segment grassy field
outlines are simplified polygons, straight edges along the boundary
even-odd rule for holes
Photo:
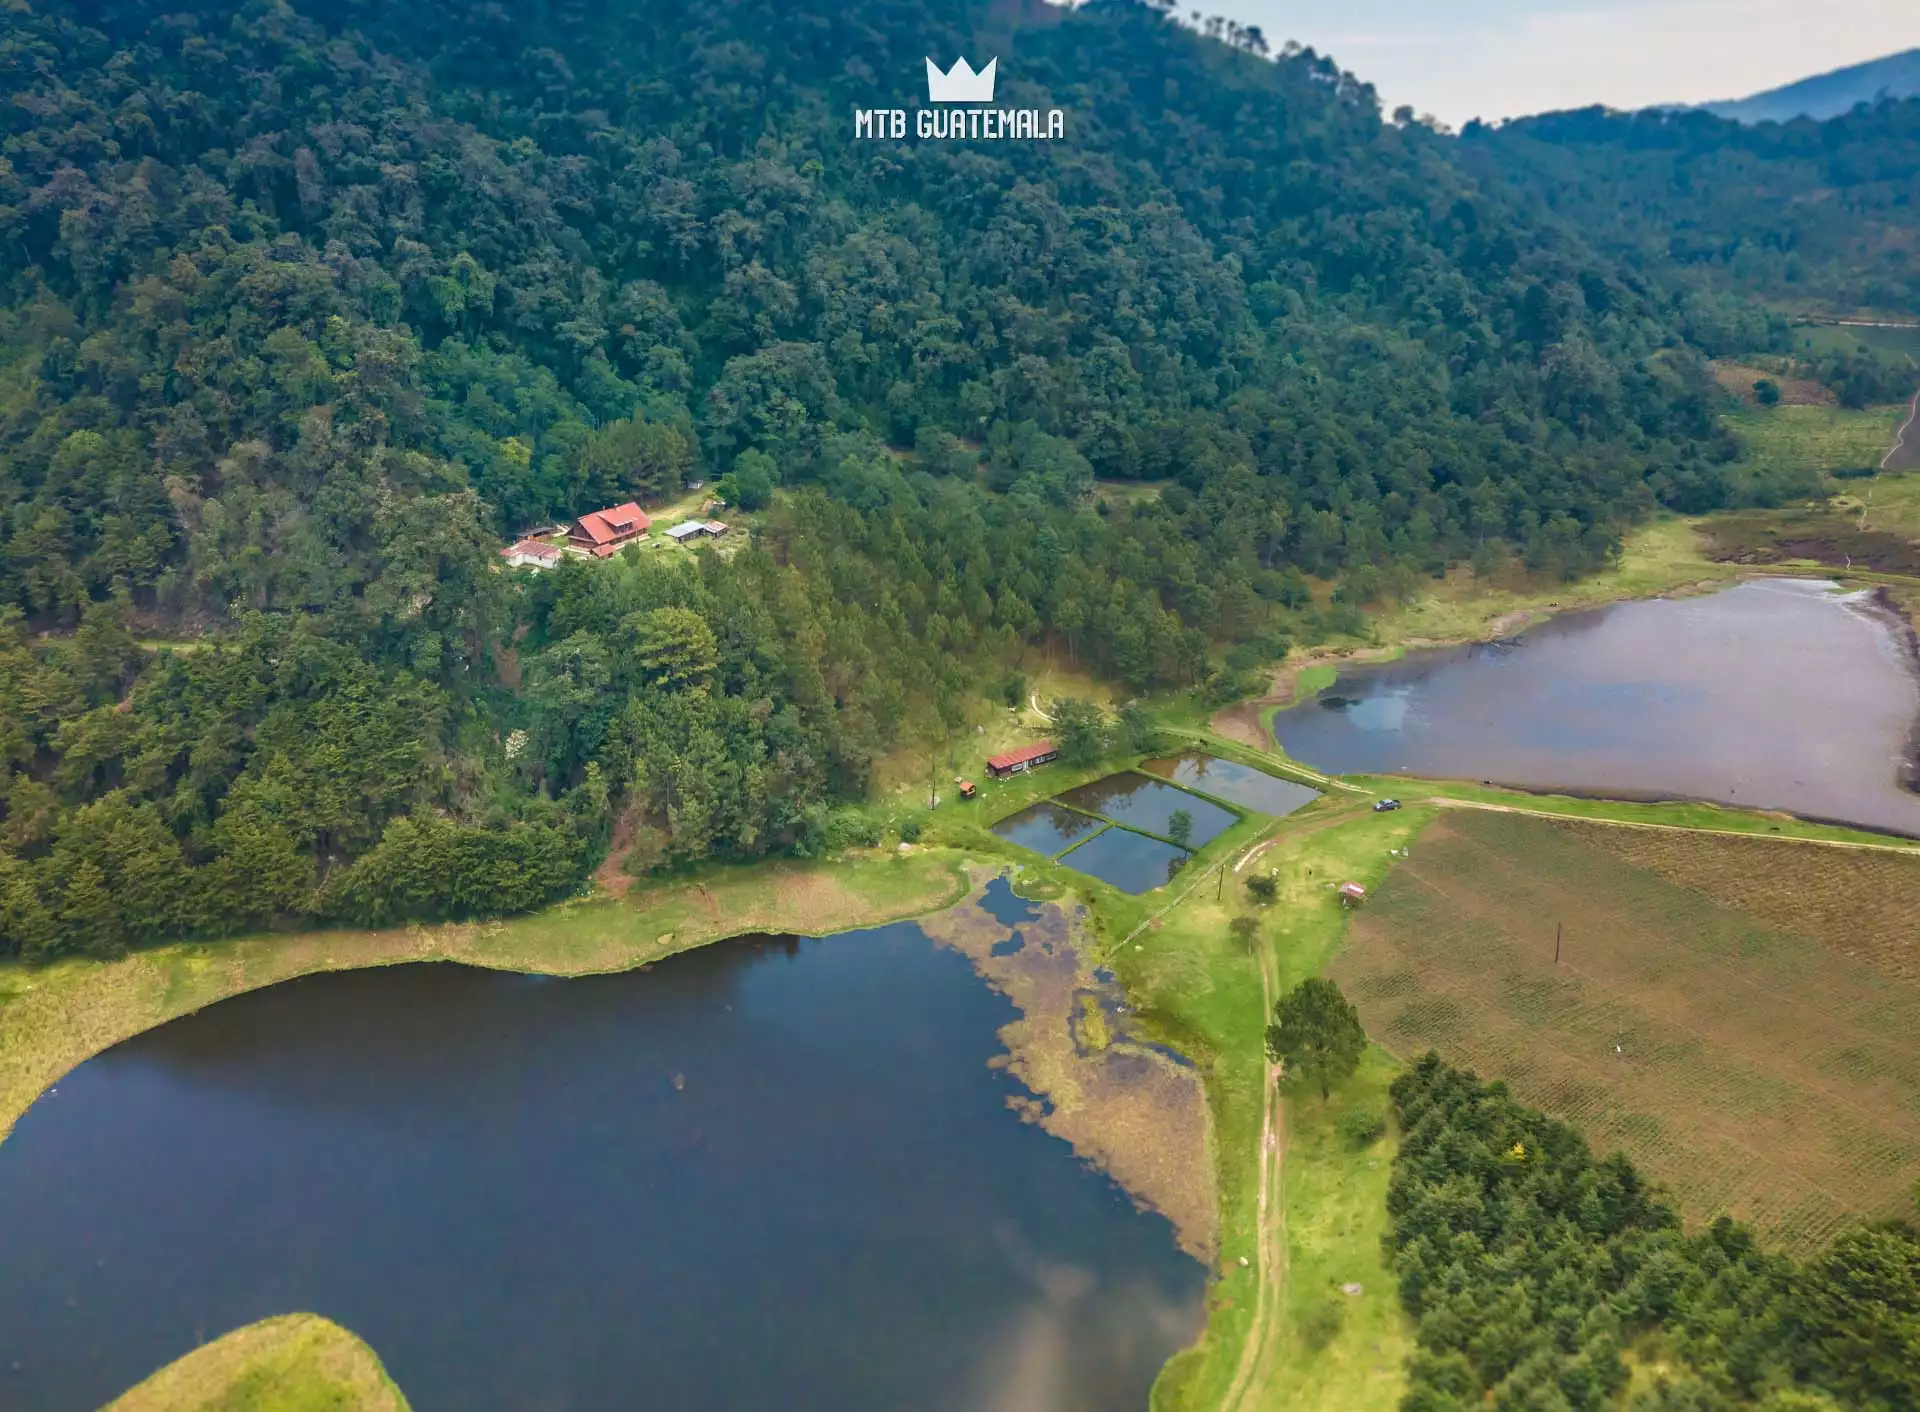
[[[1824,473],[1877,467],[1891,446],[1907,411],[1904,405],[1851,410],[1822,405],[1782,405],[1766,409],[1748,408],[1726,414],[1726,420],[1741,444],[1741,455],[1735,463],[1736,470],[1767,474],[1779,471],[1808,470]]]
[[[1371,1035],[1405,1057],[1436,1047],[1445,1057],[1511,1083],[1517,1097],[1577,1124],[1598,1152],[1621,1149],[1668,1187],[1691,1220],[1727,1213],[1752,1222],[1765,1240],[1797,1252],[1812,1249],[1850,1217],[1907,1211],[1913,1172],[1920,1167],[1920,989],[1830,944],[1845,924],[1863,919],[1881,936],[1899,932],[1920,882],[1920,859],[1679,832],[1659,833],[1473,811],[1450,811],[1425,831],[1365,908],[1330,972],[1359,1006]],[[1900,872],[1884,900],[1795,900],[1800,890],[1861,885],[1851,870],[1865,858]],[[1794,926],[1825,930],[1828,944],[1793,932]],[[1562,929],[1562,960],[1554,963],[1556,928]],[[1756,861],[1770,880],[1756,887]]]
[[[290,1314],[250,1324],[181,1357],[111,1403],[104,1412],[407,1412],[408,1404],[372,1350],[346,1330],[314,1314]]]
[[[575,902],[521,918],[376,931],[330,931],[158,947],[112,962],[71,960],[40,968],[0,965],[0,1138],[42,1092],[77,1064],[126,1038],[225,998],[302,974],[418,961],[455,961],[489,968],[558,975],[579,975],[630,969],[721,938],[756,932],[794,932],[821,935],[923,914],[957,901],[970,887],[964,855],[920,849],[907,855],[866,853],[820,863],[781,862],[712,870],[635,891],[628,899]]]
[[[1458,571],[1419,598],[1386,611],[1374,620],[1375,635],[1382,644],[1415,646],[1503,637],[1544,616],[1626,599],[1646,597],[1691,587],[1731,581],[1737,572],[1704,556],[1696,519],[1664,515],[1628,534],[1617,564],[1573,583],[1531,580],[1517,576],[1488,583]]]
[[[1351,1150],[1335,1134],[1340,1113],[1359,1104],[1384,1110],[1389,1061],[1378,1055],[1326,1105],[1314,1094],[1285,1096],[1277,1212],[1269,1212],[1268,1238],[1278,1243],[1278,1271],[1264,1308],[1256,1287],[1260,1267],[1259,1158],[1266,1076],[1264,1040],[1268,996],[1318,972],[1338,945],[1347,918],[1332,892],[1339,880],[1379,881],[1390,862],[1390,851],[1418,827],[1413,811],[1378,817],[1361,801],[1335,795],[1286,820],[1268,846],[1218,888],[1204,885],[1129,942],[1110,948],[1108,958],[1150,1027],[1199,1062],[1207,1076],[1220,1171],[1221,1268],[1201,1340],[1169,1364],[1154,1392],[1155,1412],[1215,1412],[1232,1393],[1232,1412],[1313,1408],[1342,1412],[1395,1406],[1410,1338],[1380,1252],[1392,1137],[1365,1153]],[[1282,893],[1271,909],[1254,909],[1244,887],[1255,871],[1273,871]],[[1227,924],[1245,912],[1262,924],[1254,951],[1234,941]],[[1346,1283],[1362,1286],[1357,1297],[1338,1293]]]

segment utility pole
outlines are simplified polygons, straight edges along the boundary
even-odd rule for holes
[[[1562,936],[1562,923],[1556,922],[1556,937],[1554,963],[1557,967],[1560,963]]]

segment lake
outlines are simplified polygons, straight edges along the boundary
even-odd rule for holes
[[[1278,818],[1291,814],[1319,797],[1319,791],[1293,781],[1280,779],[1253,767],[1195,752],[1188,752],[1178,756],[1145,761],[1141,769],[1246,808]]]
[[[1237,818],[1233,812],[1153,777],[1130,771],[1123,771],[1065,792],[1058,797],[1063,804],[1166,838],[1173,813],[1185,811],[1191,818],[1190,846],[1198,849],[1233,825]]]
[[[642,973],[557,981],[431,964],[311,977],[225,1002],[122,1044],[66,1076],[0,1148],[0,1404],[14,1412],[72,1412],[98,1406],[198,1342],[272,1313],[311,1309],[368,1340],[417,1408],[577,1412],[627,1406],[697,1409],[1144,1409],[1156,1370],[1199,1330],[1205,1270],[1176,1246],[1173,1228],[1008,1105],[1026,1091],[992,1061],[1015,1008],[913,923],[819,940],[746,939],[676,956]],[[1032,914],[1001,887],[991,901],[1002,923]]]
[[[1920,685],[1905,624],[1860,594],[1838,594],[1823,582],[1759,579],[1708,596],[1624,603],[1553,618],[1508,641],[1411,653],[1400,661],[1345,670],[1321,696],[1275,715],[1275,735],[1287,753],[1322,770],[1343,773],[1398,773],[1629,797],[1702,799],[1920,835],[1920,797],[1902,786],[1911,775]]]

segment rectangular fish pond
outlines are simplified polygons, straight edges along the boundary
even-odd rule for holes
[[[1192,855],[1170,843],[1122,827],[1109,827],[1060,857],[1060,863],[1130,894],[1144,893],[1169,883]]]
[[[991,826],[995,834],[1126,892],[1140,894],[1166,885],[1196,850],[1219,837],[1239,819],[1239,812],[1148,774],[1123,770],[1022,810]],[[1147,764],[1155,773],[1186,769],[1197,784],[1244,808],[1277,815],[1292,811],[1315,797],[1315,792],[1244,767],[1194,754]],[[1184,811],[1191,823],[1184,848],[1171,838],[1174,816]],[[1244,803],[1233,796],[1235,790],[1248,796]]]
[[[991,826],[993,832],[1017,845],[1052,858],[1086,839],[1089,834],[1106,826],[1104,821],[1048,801],[1041,801]]]
[[[1320,792],[1307,785],[1280,778],[1250,766],[1192,751],[1175,756],[1143,762],[1142,770],[1239,806],[1274,817],[1285,817],[1317,799]]]
[[[1058,795],[1061,804],[1161,838],[1170,838],[1170,821],[1175,813],[1184,810],[1191,818],[1190,848],[1200,848],[1230,828],[1238,817],[1233,812],[1160,780],[1132,771],[1123,771]]]

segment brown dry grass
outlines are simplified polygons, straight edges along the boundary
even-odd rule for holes
[[[1766,1240],[1788,1249],[1811,1249],[1853,1216],[1905,1212],[1920,1152],[1920,990],[1858,960],[1670,880],[1591,840],[1594,827],[1499,814],[1456,814],[1431,826],[1354,922],[1349,944],[1330,969],[1379,1041],[1405,1055],[1430,1049],[1510,1084],[1519,1098],[1578,1125],[1598,1152],[1621,1149],[1669,1188],[1690,1221],[1727,1213],[1751,1221]],[[1769,872],[1844,891],[1852,869],[1867,874],[1877,857],[1771,843],[1750,862],[1737,841],[1672,835],[1607,843],[1660,850],[1663,869],[1689,877],[1712,877],[1723,896]],[[1839,926],[1836,913],[1768,884],[1741,899],[1761,912],[1783,899],[1823,927]],[[1554,965],[1555,923],[1565,925],[1563,964]]]
[[[1780,389],[1780,402],[1785,405],[1832,405],[1837,403],[1836,395],[1819,382],[1810,379],[1793,377],[1777,370],[1730,362],[1718,362],[1711,365],[1715,380],[1723,389],[1748,405],[1757,406],[1758,400],[1754,390],[1755,383],[1762,379],[1771,379]]]

